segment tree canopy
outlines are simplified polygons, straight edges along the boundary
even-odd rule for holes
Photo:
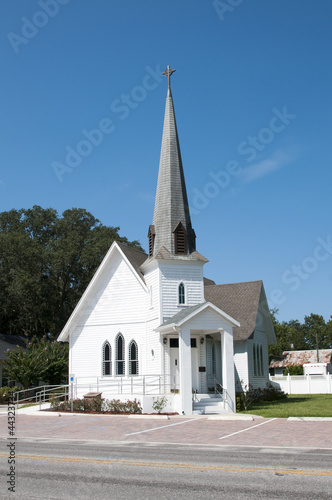
[[[119,241],[142,251],[138,241],[130,241],[119,235],[119,227],[111,227],[105,226],[89,212],[81,208],[74,208],[64,211],[61,216],[52,208],[44,209],[39,206],[34,206],[30,209],[12,210],[0,213],[0,332],[9,334],[42,335],[50,333],[54,336],[58,335],[66,322],[109,248],[114,241]]]
[[[36,385],[41,379],[45,384],[54,385],[58,385],[66,381],[68,374],[68,344],[55,341],[51,342],[44,338],[40,339],[34,338],[26,341],[26,349],[18,346],[15,349],[7,350],[4,362],[4,375],[11,380],[21,384],[24,389]]]
[[[297,320],[291,320],[287,322],[279,322],[276,317],[278,310],[274,309],[271,314],[278,344],[269,346],[269,356],[280,356],[283,351],[302,350],[328,349],[332,349],[332,317],[327,323],[322,315],[314,314],[306,315],[302,324]]]

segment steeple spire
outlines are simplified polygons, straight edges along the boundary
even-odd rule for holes
[[[168,90],[166,102],[164,122],[157,188],[155,203],[153,222],[153,226],[150,226],[149,235],[149,252],[150,256],[156,255],[163,246],[173,255],[188,255],[195,251],[195,235],[191,225],[190,215],[184,176],[179,142],[174,110],[172,95],[170,89],[170,77],[175,71],[168,66],[166,70],[163,74],[167,76],[168,80]]]
[[[170,77],[176,70],[170,68],[170,66],[168,65],[165,71],[164,73],[163,71],[163,75],[166,75],[168,78],[168,93],[171,93],[170,82]]]

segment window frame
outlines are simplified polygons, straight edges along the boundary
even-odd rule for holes
[[[183,281],[182,281],[178,284],[177,291],[177,295],[178,305],[181,306],[186,306],[187,302],[186,297],[186,287]]]
[[[123,334],[119,332],[116,337],[115,340],[115,375],[118,376],[124,376],[125,374],[125,342]],[[122,343],[121,348],[121,359],[119,356],[119,351],[120,351],[119,347],[119,343],[120,339]],[[122,369],[120,371],[119,368],[121,365]]]
[[[102,376],[104,377],[108,377],[112,376],[112,348],[110,342],[107,340],[103,343],[102,348]],[[109,349],[109,359],[105,359],[106,355],[106,350],[107,346]],[[109,373],[106,373],[106,369],[107,365],[109,368]]]
[[[128,348],[129,364],[129,375],[134,376],[140,375],[139,374],[139,366],[138,351],[138,347],[137,342],[133,339],[132,339],[129,344]],[[132,357],[132,350],[133,346],[135,349],[135,353],[136,355],[134,359]],[[133,364],[135,364],[135,373],[133,373]]]

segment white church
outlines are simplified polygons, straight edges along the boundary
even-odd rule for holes
[[[207,259],[196,250],[196,237],[191,222],[169,76],[175,71],[168,66],[164,74],[168,77],[168,84],[158,179],[153,219],[148,231],[149,253],[144,253],[125,245],[114,242],[105,257],[58,338],[69,343],[69,370],[75,382],[75,394],[78,398],[91,391],[102,392],[102,398],[139,399],[144,412],[151,412],[154,399],[166,396],[167,404],[165,410],[188,415],[197,412],[231,413],[236,411],[235,392],[246,386],[265,388],[269,380],[268,345],[276,342],[275,336],[262,281],[218,285],[204,277],[203,268]]]

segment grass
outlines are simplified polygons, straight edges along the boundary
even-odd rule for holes
[[[30,407],[35,406],[37,406],[41,403],[37,402],[39,403],[31,403],[23,404],[21,407],[20,405],[18,409],[21,409]]]
[[[240,414],[255,414],[267,418],[310,417],[332,417],[332,394],[314,394],[312,395],[288,395],[287,398],[269,402],[259,401],[254,403],[250,406],[248,411],[241,411]]]

